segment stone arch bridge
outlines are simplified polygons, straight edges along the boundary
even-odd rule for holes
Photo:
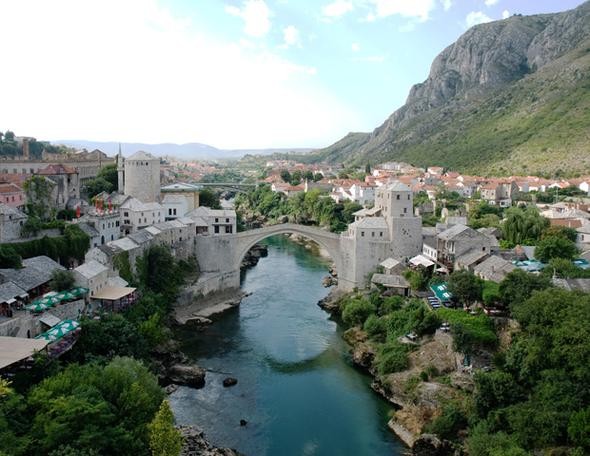
[[[281,234],[296,234],[301,235],[316,242],[327,251],[334,263],[338,276],[339,289],[351,289],[358,285],[352,277],[354,270],[354,263],[351,259],[346,237],[314,227],[289,223],[284,223],[246,231],[230,235],[212,236],[199,236],[196,241],[196,251],[202,275],[206,277],[211,277],[211,291],[229,288],[238,288],[240,284],[240,265],[245,255],[252,246],[270,236]]]

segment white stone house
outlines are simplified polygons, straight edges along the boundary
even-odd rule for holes
[[[136,232],[141,229],[164,221],[164,207],[158,203],[154,202],[144,203],[136,198],[129,198],[121,205],[119,209],[121,228],[122,234],[128,234]]]
[[[109,272],[109,268],[95,260],[91,260],[86,262],[74,269],[74,275],[77,286],[88,288],[90,296],[92,296],[108,286]]]
[[[228,210],[220,209],[222,210],[211,209],[207,207],[201,206],[187,214],[187,217],[196,221],[201,218],[207,225],[207,232],[202,234],[211,234],[216,235],[237,233],[236,216],[236,212],[233,210]]]
[[[7,242],[17,240],[21,237],[21,230],[27,219],[27,215],[15,208],[5,204],[0,204],[0,242]]]
[[[451,227],[437,235],[437,261],[447,267],[452,268],[456,266],[456,260],[471,251],[478,251],[488,255],[491,250],[491,242],[489,237],[469,227],[459,224]]]

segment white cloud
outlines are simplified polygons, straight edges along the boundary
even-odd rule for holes
[[[225,10],[228,14],[242,18],[244,21],[244,31],[247,35],[255,37],[263,37],[268,33],[271,27],[271,12],[264,0],[245,0],[242,4],[241,8],[234,6],[226,6]]]
[[[289,25],[283,29],[284,46],[288,47],[291,46],[301,46],[300,37],[300,33],[298,29],[293,25]]]
[[[336,0],[326,5],[322,9],[322,13],[324,17],[333,19],[338,18],[353,10],[354,6],[351,0]]]
[[[494,19],[492,19],[484,13],[480,11],[471,11],[466,17],[465,23],[467,27],[468,28],[469,28],[475,25],[488,22],[490,22]]]
[[[510,12],[508,10],[504,10],[502,13],[502,18],[505,19],[509,18],[510,16]]]
[[[352,42],[351,49],[353,52],[357,52],[360,51],[360,45],[357,43],[353,43]]]
[[[447,11],[451,8],[453,4],[452,0],[441,0],[441,4],[442,4],[444,10]]]
[[[486,6],[490,7],[498,3],[499,0],[485,0],[484,2]]]
[[[208,36],[190,22],[179,20],[155,0],[103,0],[95,2],[81,2],[77,0],[30,0],[26,2],[6,2],[3,6],[3,16],[12,18],[0,27],[0,42],[12,44],[3,50],[3,57],[17,67],[46,68],[41,77],[38,71],[6,72],[2,76],[3,91],[0,125],[22,135],[30,135],[42,139],[77,138],[132,142],[202,142],[225,148],[323,146],[361,123],[357,113],[334,97],[315,77],[316,68],[296,64],[259,46],[249,48]],[[45,107],[31,110],[32,105]]]
[[[395,15],[399,15],[403,17],[414,18],[423,21],[428,20],[430,14],[436,7],[436,0],[414,0],[410,1],[406,0],[369,0],[369,3],[373,5],[373,10],[367,15],[366,19],[370,21]]]

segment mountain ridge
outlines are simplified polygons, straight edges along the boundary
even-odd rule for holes
[[[108,154],[117,154],[120,144],[123,155],[130,155],[139,150],[151,153],[157,156],[172,156],[177,158],[186,160],[195,159],[208,160],[239,159],[248,154],[269,155],[276,153],[292,152],[297,153],[306,153],[312,150],[311,148],[279,148],[257,149],[220,149],[206,144],[198,143],[187,143],[183,144],[167,143],[159,143],[155,144],[143,143],[133,143],[106,141],[74,140],[56,140],[51,142],[54,144],[62,144],[67,146],[90,150],[98,149]]]
[[[560,13],[526,16],[518,16],[472,27],[434,59],[428,78],[423,82],[413,86],[405,103],[371,133],[352,133],[330,146],[313,152],[309,158],[355,165],[388,160],[408,161],[418,165],[441,165],[464,171],[504,174],[514,172],[547,174],[560,168],[563,175],[590,170],[590,161],[583,158],[588,149],[590,125],[590,79],[590,2],[586,2],[574,9]],[[562,145],[547,136],[548,131],[565,132]],[[570,120],[566,123],[553,115],[555,109]],[[523,131],[522,124],[531,124],[528,131]],[[543,130],[534,122],[546,124]]]

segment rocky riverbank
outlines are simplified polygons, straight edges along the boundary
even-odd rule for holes
[[[388,424],[390,428],[411,450],[413,456],[432,456],[461,455],[460,450],[455,449],[451,443],[439,439],[435,436],[424,432],[425,426],[442,413],[442,404],[459,396],[458,389],[470,390],[474,385],[470,376],[457,371],[457,363],[461,357],[452,349],[452,337],[447,333],[438,331],[432,336],[425,337],[420,342],[417,349],[409,353],[409,369],[380,377],[374,364],[376,351],[374,345],[362,329],[354,327],[344,332],[343,337],[351,347],[351,357],[354,364],[359,368],[369,373],[373,378],[371,388],[392,404],[397,409]],[[331,314],[340,315],[339,301],[346,295],[335,290],[317,304]],[[438,381],[443,375],[447,380],[448,384]]]
[[[247,294],[240,290],[234,289],[210,294],[205,296],[200,296],[194,297],[190,302],[179,302],[175,304],[173,311],[173,320],[176,325],[190,325],[201,326],[211,324],[214,318],[239,306],[242,300]]]
[[[256,266],[260,258],[267,257],[268,255],[268,249],[266,246],[259,244],[255,244],[246,254],[243,259],[240,268],[243,269],[248,269]]]
[[[183,438],[183,445],[180,456],[243,456],[242,454],[233,449],[216,447],[207,440],[202,430],[194,426],[181,426],[177,427]]]

